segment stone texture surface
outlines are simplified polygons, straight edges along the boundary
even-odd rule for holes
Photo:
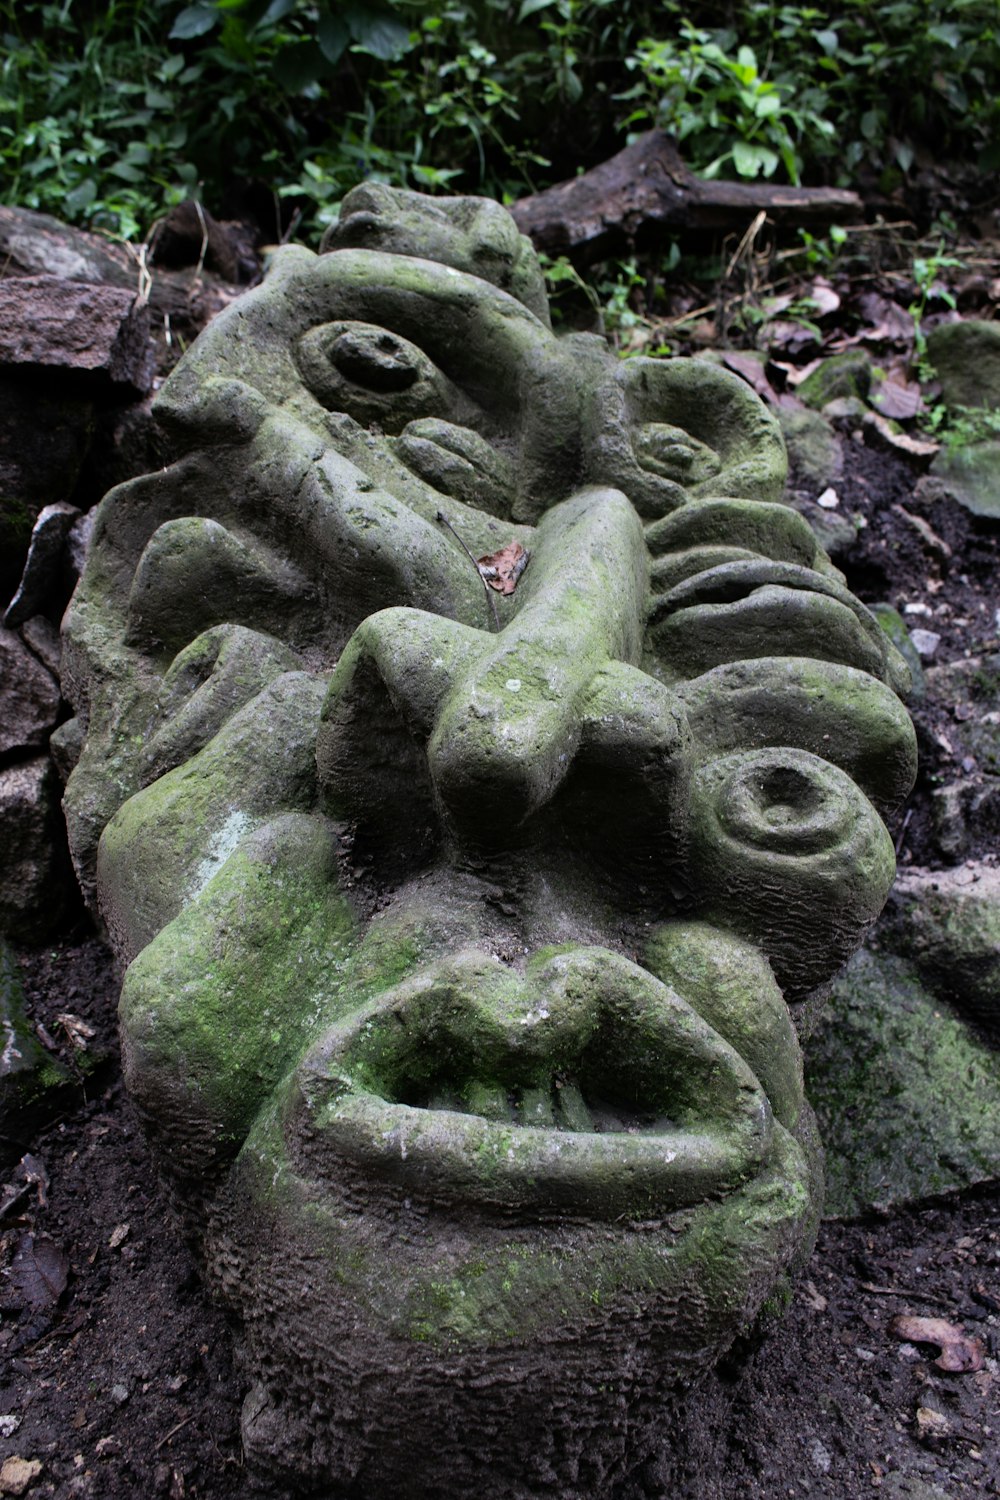
[[[21,624],[50,605],[58,609],[71,589],[71,566],[68,554],[67,542],[71,530],[81,513],[77,508],[63,501],[42,508],[33,526],[25,567],[17,592],[7,608],[3,624],[9,628]]]
[[[947,870],[907,871],[897,881],[883,924],[885,943],[905,953],[915,966],[926,988],[993,1034],[1000,1032],[1000,870],[995,865],[972,861]]]
[[[76,375],[124,387],[141,396],[151,388],[153,364],[147,313],[131,292],[109,287],[84,284],[48,275],[10,278],[0,281],[0,367],[73,371]]]
[[[16,751],[27,751],[44,746],[57,720],[60,699],[59,684],[13,631],[0,628],[0,693],[4,706],[4,712],[0,725],[0,755]]]
[[[806,1048],[806,1085],[825,1145],[827,1213],[850,1216],[878,1207],[889,1207],[995,1180],[1000,1174],[1000,1058],[922,978],[912,962],[889,952],[863,949],[835,982],[829,1006]]]
[[[66,858],[65,833],[60,810],[58,782],[49,756],[40,756],[0,768],[0,817],[4,835],[2,859],[0,863],[0,932],[20,942],[42,942],[63,920],[74,899]]]
[[[947,405],[1000,410],[1000,323],[975,319],[964,319],[953,323],[942,323],[928,332],[927,339],[927,353],[941,387],[941,398]]]
[[[955,449],[944,449],[934,458],[928,479],[924,481],[930,497],[935,493],[944,493],[951,496],[973,514],[995,519],[1000,517],[1000,441],[989,440],[971,443]]]
[[[74,861],[126,970],[121,1009],[126,1079],[203,1240],[211,1284],[242,1316],[258,1380],[243,1415],[252,1460],[326,1493],[601,1494],[663,1445],[662,1402],[719,1356],[809,1246],[820,1204],[818,1154],[793,1017],[860,942],[887,895],[894,857],[882,815],[900,804],[915,774],[914,732],[900,700],[910,674],[876,619],[851,596],[802,517],[780,502],[786,462],[779,426],[743,381],[705,361],[618,360],[596,336],[552,334],[534,252],[496,204],[364,188],[350,194],[322,255],[286,248],[266,282],[214,321],[155,399],[171,462],[106,497],[64,631],[63,682],[78,717],[57,736]],[[518,545],[528,561],[511,593],[492,593],[476,561]]]

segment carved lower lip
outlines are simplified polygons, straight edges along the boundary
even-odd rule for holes
[[[504,998],[491,1009],[472,973],[440,968],[399,986],[328,1033],[299,1069],[295,1135],[312,1171],[332,1182],[389,1183],[425,1201],[469,1204],[507,1213],[577,1213],[593,1218],[650,1217],[732,1190],[760,1169],[774,1128],[767,1099],[749,1067],[678,995],[645,971],[606,950],[579,949],[551,960],[536,984],[502,974]],[[452,1079],[450,1099],[410,1102],[443,1056]],[[544,1108],[548,1079],[553,1123],[529,1124],[532,1109]],[[627,1098],[628,1057],[634,1056],[642,1087]],[[593,983],[598,962],[611,969],[603,996]],[[559,1118],[558,1085],[574,1094]],[[524,994],[521,1008],[508,1002],[520,986]]]

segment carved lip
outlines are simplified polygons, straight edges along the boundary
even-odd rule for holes
[[[767,1097],[747,1064],[678,994],[637,965],[605,949],[581,948],[538,955],[521,975],[475,949],[439,962],[367,1004],[326,1034],[297,1071],[299,1141],[313,1168],[326,1178],[389,1182],[430,1201],[468,1202],[501,1211],[576,1212],[594,1218],[651,1217],[731,1190],[759,1170],[770,1144],[773,1124]]]

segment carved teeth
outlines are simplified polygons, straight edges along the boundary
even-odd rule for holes
[[[392,1183],[432,1200],[467,1200],[502,1211],[562,1209],[598,1217],[666,1211],[732,1188],[760,1168],[773,1128],[769,1104],[755,1076],[738,1055],[672,990],[635,964],[607,950],[582,948],[534,958],[523,977],[472,949],[451,957],[405,982],[334,1027],[299,1067],[290,1145],[332,1187],[363,1183],[368,1193]]]

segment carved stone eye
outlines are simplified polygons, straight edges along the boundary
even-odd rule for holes
[[[421,348],[389,329],[365,322],[343,320],[314,327],[302,336],[295,347],[295,360],[306,387],[328,411],[342,411],[363,424],[376,423],[389,433],[398,433],[413,418],[432,416],[451,418],[462,415],[468,403]]]
[[[362,325],[342,333],[328,346],[327,355],[329,360],[344,377],[372,391],[389,393],[407,389],[415,383],[421,373],[421,364],[426,363],[415,348],[388,331]]]

